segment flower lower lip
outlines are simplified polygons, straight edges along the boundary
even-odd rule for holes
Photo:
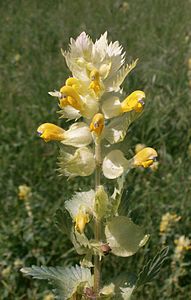
[[[39,136],[42,135],[42,132],[38,131],[37,132],[37,133]]]

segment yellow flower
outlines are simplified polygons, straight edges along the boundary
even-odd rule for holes
[[[174,242],[176,246],[174,255],[176,260],[178,260],[184,255],[186,251],[190,251],[191,249],[191,240],[187,237],[186,237],[183,235],[181,236],[177,239],[174,240]]]
[[[143,109],[145,103],[144,102],[145,97],[145,93],[142,91],[137,90],[130,94],[121,104],[122,112],[128,112],[133,110],[137,112],[141,112]]]
[[[65,130],[60,127],[55,125],[51,123],[44,123],[38,127],[37,132],[41,138],[43,138],[45,142],[54,141],[60,141],[64,140],[64,134]]]
[[[99,136],[100,136],[103,130],[104,126],[104,118],[103,114],[99,113],[94,116],[90,125],[90,131],[95,132],[96,135]]]
[[[98,85],[98,93],[100,89],[100,83],[99,85],[100,77],[99,73],[97,69],[93,69],[90,74],[90,77],[91,83],[95,83],[95,86]]]
[[[65,106],[70,105],[77,110],[81,111],[82,110],[84,105],[82,100],[78,93],[76,91],[72,86],[63,86],[60,90],[62,97],[60,101],[60,105],[62,109]],[[63,102],[61,101],[64,100]]]
[[[80,211],[79,212],[76,216],[75,219],[75,228],[78,232],[82,234],[84,231],[86,224],[89,223],[90,219],[88,214],[86,212]]]
[[[137,144],[135,147],[135,152],[136,154],[145,148],[146,148],[146,145],[142,144]],[[149,167],[153,172],[154,170],[154,172],[158,170],[158,168],[159,162],[155,161],[154,160],[153,165],[152,163]]]
[[[90,130],[87,124],[83,122],[78,122],[80,123],[75,123],[71,125],[69,129],[66,131],[62,128],[50,123],[45,123],[39,126],[40,127],[36,130],[40,135],[40,137],[44,139],[47,142],[52,140],[53,141],[61,141],[61,143],[75,147],[81,147],[89,145],[92,141],[92,137],[90,131]]]
[[[142,166],[142,167],[146,168],[150,166],[151,166],[158,156],[158,155],[155,149],[148,147],[146,147],[137,153],[133,158],[133,166],[136,167]]]
[[[140,113],[143,110],[145,102],[144,101],[145,97],[145,93],[142,91],[137,90],[132,93],[121,102],[120,101],[119,97],[111,95],[109,98],[104,101],[102,106],[102,110],[106,119],[108,119],[119,116],[123,114],[128,112],[135,111],[136,113]]]
[[[169,230],[173,223],[179,222],[178,221],[182,218],[179,216],[176,215],[178,214],[170,214],[169,212],[165,214],[164,214],[161,219],[160,226],[160,234],[164,234],[165,233]]]
[[[25,185],[20,185],[18,188],[18,196],[20,200],[28,200],[30,198],[31,194],[31,188],[29,186]]]

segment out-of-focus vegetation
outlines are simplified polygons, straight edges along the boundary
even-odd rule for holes
[[[88,189],[91,185],[91,179],[67,180],[58,176],[56,162],[58,151],[56,144],[46,144],[36,137],[35,131],[39,124],[46,122],[57,122],[57,105],[47,92],[61,86],[69,74],[60,51],[61,47],[66,48],[70,37],[76,37],[83,29],[95,39],[107,30],[111,40],[119,40],[127,51],[128,60],[139,57],[139,65],[129,76],[125,83],[127,94],[135,89],[143,89],[147,96],[147,103],[144,114],[130,129],[122,150],[131,148],[131,155],[136,144],[140,142],[157,149],[160,155],[158,169],[154,171],[134,170],[127,179],[127,189],[122,209],[126,210],[137,223],[142,224],[151,235],[150,243],[132,258],[119,259],[111,255],[107,257],[103,273],[104,281],[118,273],[134,271],[140,271],[145,260],[152,258],[163,245],[170,245],[169,259],[154,282],[134,294],[133,299],[179,299],[189,299],[191,292],[191,252],[190,248],[191,230],[191,204],[190,200],[191,172],[191,118],[190,114],[191,100],[191,67],[188,63],[191,53],[191,33],[190,22],[191,0],[157,0],[101,1],[79,0],[73,1],[57,0],[31,1],[7,0],[0,3],[1,14],[0,23],[1,40],[0,55],[1,118],[0,127],[1,140],[0,153],[0,193],[1,197],[0,224],[0,299],[21,300],[51,299],[46,283],[24,278],[19,270],[22,266],[37,265],[67,265],[76,263],[78,259],[69,242],[55,227],[53,217],[56,209],[62,207],[64,200],[68,199],[73,190]],[[24,184],[32,188],[27,198],[18,196],[18,187]],[[58,125],[65,124],[60,120]]]

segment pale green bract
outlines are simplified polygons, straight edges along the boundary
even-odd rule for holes
[[[149,235],[145,235],[143,229],[139,226],[133,223],[132,220],[127,217],[123,216],[116,216],[106,225],[105,230],[106,239],[112,250],[112,253],[118,256],[126,257],[131,256],[137,252],[140,247],[144,246],[147,241],[148,241]]]
[[[64,300],[66,300],[70,298],[76,293],[77,289],[84,286],[89,286],[89,288],[92,284],[92,279],[90,270],[88,268],[84,268],[77,265],[74,267],[48,267],[40,266],[42,267],[33,266],[30,268],[22,268],[21,270],[24,274],[32,276],[34,278],[38,279],[47,280],[54,284],[56,286],[56,290],[53,292],[57,295],[57,299]]]

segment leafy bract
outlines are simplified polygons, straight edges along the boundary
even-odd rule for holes
[[[82,255],[86,253],[87,251],[86,247],[87,249],[89,246],[89,242],[86,236],[83,234],[78,233],[74,228],[73,223],[70,217],[69,212],[65,209],[59,209],[56,211],[55,218],[55,223],[59,230],[68,236],[74,246],[75,249],[79,255]]]
[[[84,285],[90,286],[92,285],[91,278],[91,273],[89,269],[88,268],[84,268],[77,265],[74,267],[50,267],[40,266],[42,267],[33,266],[29,268],[22,268],[21,270],[24,274],[32,276],[34,278],[38,279],[47,280],[53,285],[55,285],[56,289],[55,291],[54,289],[55,294],[58,296],[57,299],[64,300],[66,300],[70,298],[76,293],[78,288],[81,286],[86,286]]]
[[[147,241],[149,236],[144,234],[144,232],[142,228],[132,222],[130,218],[123,216],[117,216],[112,219],[106,226],[105,231],[106,238],[108,243],[112,250],[112,253],[118,256],[126,257],[131,256],[137,252],[140,247],[144,246]]]
[[[86,212],[92,214],[93,210],[95,195],[95,191],[91,189],[90,191],[84,192],[78,192],[73,195],[72,199],[65,202],[65,207],[70,214],[74,221],[75,218],[78,214],[80,210],[84,212]]]
[[[103,186],[99,186],[96,192],[95,199],[95,208],[94,208],[96,215],[97,218],[100,219],[107,215],[109,201],[107,193],[105,191]]]
[[[105,130],[105,137],[109,143],[114,144],[123,141],[127,133],[127,131],[132,122],[136,120],[141,114],[141,112],[138,112],[132,111],[130,112],[124,113],[123,115],[119,117],[113,118]]]

